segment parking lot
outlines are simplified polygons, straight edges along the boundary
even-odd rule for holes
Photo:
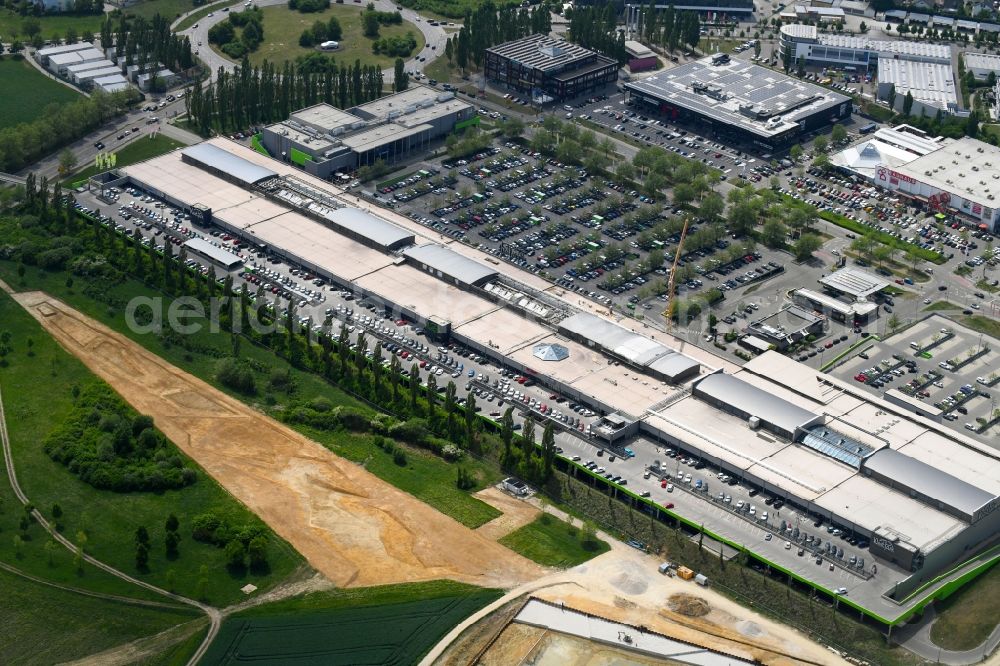
[[[997,407],[996,394],[1000,387],[1000,360],[993,340],[940,315],[932,315],[886,339],[858,348],[858,353],[835,368],[831,373],[839,378],[859,385],[880,396],[892,389],[903,393],[928,415],[973,438],[996,447],[999,427],[983,428],[983,423],[989,421]]]

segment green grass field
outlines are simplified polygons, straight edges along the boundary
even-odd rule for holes
[[[211,666],[251,661],[271,663],[307,663],[351,666],[359,664],[414,664],[449,630],[463,619],[503,595],[499,590],[485,589],[444,581],[426,583],[368,588],[312,594],[254,608],[226,620],[202,663]]]
[[[547,566],[571,567],[586,561],[609,550],[610,546],[600,538],[589,542],[582,541],[580,529],[548,514],[542,514],[530,523],[500,539],[500,543],[534,561]]]
[[[41,30],[40,34],[44,40],[62,39],[70,27],[74,28],[80,36],[99,32],[105,15],[84,15],[55,14],[37,17]],[[4,8],[0,10],[0,35],[5,43],[11,41],[16,37],[24,41],[28,41],[23,29],[25,18],[16,12]]]
[[[196,620],[198,611],[152,608],[95,598],[46,586],[0,570],[0,614],[4,635],[0,643],[0,664],[50,664],[78,659],[142,637],[149,636],[179,624]]]
[[[371,40],[363,36],[360,17],[361,6],[333,5],[323,12],[304,14],[288,9],[286,4],[262,8],[265,39],[258,50],[250,55],[251,62],[257,66],[265,60],[275,63],[281,63],[315,51],[311,48],[299,47],[299,37],[303,31],[317,21],[328,22],[331,16],[336,16],[342,26],[343,36],[338,51],[327,52],[340,62],[353,64],[357,58],[364,64],[375,64],[383,68],[391,66],[395,59],[384,55],[377,56],[372,53]],[[412,32],[417,42],[417,46],[413,53],[417,53],[425,46],[422,34],[415,25],[405,22],[396,26],[381,26],[380,37],[403,36],[408,32]]]
[[[81,95],[72,89],[49,78],[37,71],[30,63],[23,59],[17,59],[7,56],[0,59],[0,90],[19,92],[15,94],[0,94],[0,128],[8,127],[37,118],[40,111],[49,105],[66,103],[78,99]],[[7,35],[0,28],[0,36]]]
[[[123,167],[153,158],[185,145],[177,140],[159,134],[154,138],[142,137],[125,146],[122,150],[116,151],[117,155],[116,167]],[[104,170],[91,164],[77,173],[65,179],[65,183],[73,183],[87,178]]]
[[[191,539],[192,517],[210,510],[237,526],[257,521],[251,512],[233,498],[192,461],[185,463],[198,469],[198,480],[191,486],[158,494],[149,492],[119,493],[97,490],[76,477],[42,451],[42,443],[48,433],[72,407],[72,386],[85,386],[97,380],[80,362],[63,350],[36,321],[4,293],[0,297],[0,326],[12,333],[12,351],[6,358],[8,366],[0,369],[0,375],[15,465],[22,490],[48,516],[53,503],[58,503],[63,511],[64,533],[74,540],[79,531],[87,535],[87,552],[97,558],[153,584],[168,588],[168,571],[172,571],[175,591],[190,597],[198,596],[199,566],[206,565],[205,596],[211,603],[224,604],[244,597],[238,589],[250,581],[263,590],[288,576],[302,562],[301,556],[275,534],[268,532],[270,572],[233,574],[226,567],[223,549]],[[146,526],[151,538],[149,572],[137,572],[134,559],[133,536],[138,526]],[[177,559],[167,560],[164,544],[164,522],[171,512],[180,519],[181,542]],[[27,338],[33,339],[32,356],[27,356]]]
[[[998,623],[1000,616],[1000,566],[994,565],[990,570],[946,600],[936,605],[938,614],[931,628],[930,638],[936,645],[949,650],[970,650],[981,644],[991,633]]]

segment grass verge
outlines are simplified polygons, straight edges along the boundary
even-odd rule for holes
[[[503,537],[499,542],[518,553],[540,564],[548,566],[571,567],[586,561],[609,550],[610,546],[605,541],[595,538],[586,540],[578,528],[550,515],[543,513],[530,523]]]
[[[6,356],[7,366],[0,369],[14,461],[22,489],[44,514],[51,517],[53,504],[60,504],[62,531],[77,544],[81,533],[86,536],[86,551],[98,559],[153,584],[193,598],[201,597],[221,605],[244,597],[238,589],[250,581],[264,590],[287,576],[301,561],[301,556],[277,536],[267,530],[269,570],[252,574],[227,568],[223,549],[191,539],[193,517],[211,511],[235,526],[260,522],[251,512],[233,498],[192,461],[181,455],[186,465],[198,470],[198,479],[192,486],[160,493],[146,492],[120,493],[98,490],[77,478],[62,465],[51,460],[41,447],[47,435],[73,409],[73,386],[85,387],[99,381],[82,363],[62,349],[31,316],[4,293],[0,297],[0,321],[11,334],[11,352]],[[139,526],[147,527],[151,541],[148,570],[137,571],[132,540]],[[173,512],[179,519],[181,540],[178,555],[168,558],[164,544],[166,517]]]
[[[73,89],[51,79],[39,72],[24,58],[0,57],[0,89],[10,93],[0,95],[0,129],[35,120],[46,107],[52,104],[64,104],[78,99],[81,95]],[[0,20],[0,35],[7,37],[10,33],[3,30]],[[2,9],[0,16],[7,11]]]
[[[849,219],[842,215],[826,210],[817,212],[819,217],[845,229],[863,235],[871,233],[876,240],[883,244],[902,248],[913,247],[915,252],[920,258],[941,265],[947,260],[944,256],[932,250],[925,249],[907,242],[901,241],[890,235]]]
[[[964,317],[963,322],[968,327],[991,336],[1000,340],[1000,322],[984,315],[973,315]]]
[[[120,150],[114,151],[117,155],[116,162],[116,167],[123,167],[153,158],[185,145],[176,140],[161,134],[151,138],[147,137],[141,138],[129,144]],[[64,182],[68,184],[74,183],[106,170],[92,165],[67,178]]]
[[[341,25],[343,34],[339,50],[327,53],[340,62],[353,64],[357,58],[364,65],[375,64],[382,68],[391,67],[396,57],[372,54],[373,40],[363,36],[361,21],[361,6],[333,5],[325,11],[313,13],[301,13],[290,9],[285,5],[262,7],[265,40],[255,52],[249,55],[253,65],[260,65],[267,60],[280,66],[283,62],[318,51],[314,49],[299,46],[299,38],[302,32],[317,21],[328,22],[331,17],[336,16]],[[380,38],[391,37],[402,37],[411,31],[416,41],[416,46],[412,55],[419,53],[424,47],[424,40],[421,32],[414,24],[404,21],[401,25],[381,26],[379,33]]]
[[[0,662],[8,664],[51,664],[74,660],[150,635],[191,620],[198,615],[196,611],[152,608],[95,598],[38,584],[0,569],[0,616],[3,620],[4,638],[0,643]]]
[[[265,660],[272,663],[322,663],[328,666],[385,663],[416,663],[448,631],[467,616],[503,595],[500,590],[478,588],[445,581],[432,582],[310,594],[255,608],[227,619],[202,662],[207,665],[231,663],[236,660]]]
[[[996,626],[1000,617],[1000,566],[994,566],[975,581],[947,599],[937,604],[938,614],[931,628],[930,637],[934,644],[948,650],[970,650],[978,646],[987,639]]]
[[[924,311],[931,311],[929,312],[956,310],[961,309],[960,306],[945,300],[935,301],[923,308]]]

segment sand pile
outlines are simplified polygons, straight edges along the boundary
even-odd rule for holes
[[[641,566],[634,562],[629,561],[623,563],[619,572],[613,575],[610,579],[611,584],[622,593],[630,595],[641,595],[649,588],[649,578],[648,574]]]
[[[705,599],[685,593],[677,593],[670,596],[668,600],[668,608],[672,611],[690,617],[701,617],[706,615],[711,611],[711,607]]]

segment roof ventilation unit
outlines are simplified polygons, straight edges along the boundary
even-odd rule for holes
[[[760,427],[760,418],[756,416],[750,416],[748,419],[748,424],[751,430],[758,430]]]

